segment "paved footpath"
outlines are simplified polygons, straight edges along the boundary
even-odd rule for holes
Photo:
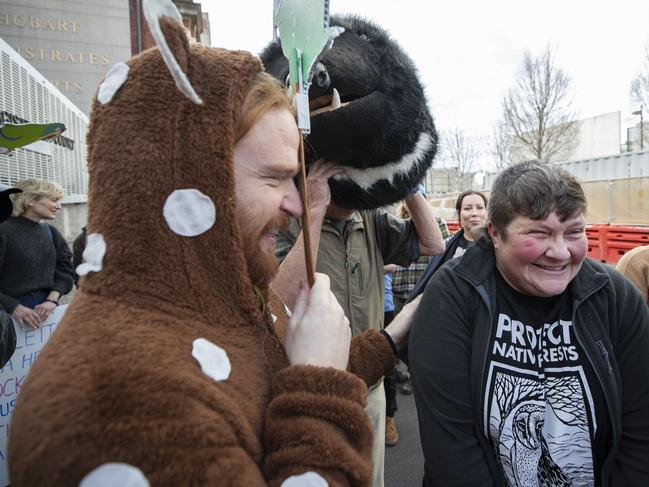
[[[414,395],[404,395],[397,392],[398,410],[395,417],[398,431],[400,436],[399,442],[393,447],[386,447],[385,470],[385,487],[421,487],[423,475],[423,456],[421,451]]]

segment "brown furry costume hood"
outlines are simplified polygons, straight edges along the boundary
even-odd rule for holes
[[[192,57],[186,34],[179,25],[163,18],[162,27],[171,49],[204,102],[196,105],[178,90],[158,50],[151,50],[129,61],[128,79],[108,104],[95,103],[88,135],[90,184],[88,233],[102,233],[107,245],[103,269],[83,280],[84,292],[127,301],[132,305],[146,309],[155,308],[165,312],[212,319],[222,313],[243,318],[244,322],[261,321],[242,251],[241,237],[235,214],[234,178],[232,164],[235,120],[252,75],[261,70],[259,61],[246,52],[235,52],[192,45]],[[210,198],[215,205],[216,221],[210,229],[197,237],[182,237],[171,231],[163,216],[164,201],[178,189],[197,189]]]
[[[196,103],[180,92],[157,48],[129,60],[126,79],[110,97],[100,87],[88,136],[90,178],[88,248],[94,235],[102,235],[106,253],[90,251],[86,264],[96,270],[82,279],[79,292],[31,370],[21,390],[12,419],[9,446],[10,483],[15,486],[69,486],[122,485],[113,478],[108,484],[92,483],[115,469],[137,476],[142,486],[278,486],[292,476],[322,476],[330,486],[370,486],[371,431],[364,409],[367,384],[349,372],[312,366],[290,366],[271,324],[275,319],[268,310],[261,310],[246,267],[236,215],[232,161],[235,120],[251,77],[261,69],[260,63],[248,53],[189,46],[182,25],[163,19],[162,27],[170,48],[203,104]],[[182,236],[169,221],[167,212],[170,195],[184,189],[197,190],[211,201],[215,221],[193,236]],[[375,332],[358,338],[350,357],[351,369],[371,384],[392,368],[395,359],[385,339]],[[199,337],[220,349],[231,367],[225,378],[209,375],[192,351]],[[279,326],[286,322],[279,305],[274,308]]]

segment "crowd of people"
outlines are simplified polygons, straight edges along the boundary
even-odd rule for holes
[[[330,203],[326,182],[338,169],[327,163],[316,164],[309,178],[314,226],[321,237],[314,242],[319,275],[317,287],[332,288],[336,313],[352,335],[361,335],[366,329],[382,330],[393,355],[407,340],[425,462],[425,485],[519,485],[520,475],[542,475],[552,479],[548,485],[569,485],[576,468],[587,485],[642,485],[648,479],[645,460],[649,455],[649,437],[645,419],[649,408],[649,387],[641,372],[649,370],[646,266],[632,265],[644,248],[630,253],[618,266],[631,278],[627,280],[608,266],[586,259],[585,221],[586,201],[578,181],[560,169],[535,163],[518,164],[502,172],[492,189],[490,204],[483,193],[466,190],[456,201],[459,230],[449,237],[443,221],[434,218],[420,191],[404,202],[413,219],[397,218],[386,211],[346,212]],[[62,188],[56,183],[32,179],[1,188],[3,221],[0,225],[0,297],[5,313],[2,322],[2,365],[9,359],[16,339],[8,314],[22,327],[37,329],[73,286],[72,252],[58,230],[42,221],[54,220],[61,209]],[[275,250],[282,264],[276,274],[266,276],[290,310],[305,306],[303,252],[298,219],[281,231]],[[392,384],[383,391],[380,381],[369,384],[366,411],[373,427],[372,486],[382,485],[383,443],[392,444],[382,424],[392,424],[397,405]],[[406,303],[423,293],[423,300],[408,306],[417,307],[408,341],[411,308],[393,330],[388,326]],[[420,245],[418,218],[433,222],[429,247]],[[398,307],[383,304],[384,277],[389,275]],[[536,452],[533,462],[521,460],[521,452]],[[77,255],[83,251],[84,231],[77,240]],[[291,216],[300,215],[299,202],[294,200]],[[338,368],[349,365],[338,350]],[[376,233],[368,249],[366,233]],[[281,116],[275,107],[269,111],[278,121]],[[348,275],[358,277],[349,287]],[[303,352],[304,362],[315,361]],[[378,318],[384,309],[385,324]]]
[[[14,411],[9,444],[10,473],[13,485],[113,485],[117,478],[142,482],[134,485],[276,485],[382,486],[387,425],[394,427],[395,399],[383,386],[400,356],[410,364],[425,464],[424,486],[649,486],[649,318],[646,296],[614,268],[586,258],[586,199],[577,179],[553,165],[527,161],[502,170],[488,195],[468,190],[457,198],[458,231],[449,236],[418,186],[403,203],[408,218],[399,218],[386,209],[354,211],[333,203],[327,182],[346,170],[324,160],[313,163],[307,178],[310,231],[316,274],[312,288],[307,283],[301,200],[293,179],[298,173],[300,136],[288,95],[251,54],[189,47],[181,26],[162,24],[176,57],[191,65],[195,82],[202,103],[186,99],[173,80],[159,77],[164,61],[157,50],[132,60],[128,78],[94,108],[89,136],[91,189],[88,225],[76,244],[77,253],[98,234],[107,247],[94,271],[81,278],[72,304],[24,383]],[[0,188],[3,222],[0,226],[0,293],[3,363],[17,343],[9,314],[20,328],[38,328],[73,287],[75,277],[69,245],[51,222],[61,210],[62,187],[52,182],[31,179]],[[136,164],[112,147],[125,124],[138,127],[145,148]],[[386,271],[391,275],[393,306],[385,307]],[[187,130],[189,140],[176,141],[178,134],[170,119]]]

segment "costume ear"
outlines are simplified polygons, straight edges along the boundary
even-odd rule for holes
[[[189,40],[182,22],[182,17],[174,4],[169,0],[144,0],[143,7],[145,17],[152,35],[158,46],[164,61],[168,68],[179,90],[186,96],[195,103],[200,105],[204,102],[195,92],[186,74],[190,52]]]

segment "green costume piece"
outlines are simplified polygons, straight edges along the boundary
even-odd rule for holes
[[[303,96],[297,96],[298,110],[298,124],[301,129],[308,133],[310,127],[308,120],[308,93],[311,77],[311,70],[315,61],[325,47],[345,30],[340,27],[329,27],[328,0],[275,0],[273,21],[275,32],[279,32],[283,54],[289,60],[289,77],[291,87],[297,87],[296,93]],[[306,103],[307,107],[299,106]]]

